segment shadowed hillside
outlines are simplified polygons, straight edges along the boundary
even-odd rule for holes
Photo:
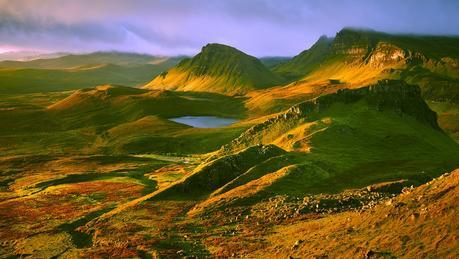
[[[309,49],[304,51],[289,61],[280,64],[272,69],[277,73],[289,78],[291,83],[285,86],[266,91],[255,92],[250,94],[251,98],[247,105],[249,109],[257,113],[266,114],[296,103],[305,98],[311,98],[321,95],[331,93],[344,88],[356,88],[376,82],[382,79],[397,79],[420,86],[423,98],[427,100],[430,107],[439,113],[440,126],[456,138],[459,129],[456,122],[459,117],[457,110],[459,99],[459,46],[459,37],[407,35],[396,35],[372,31],[346,28],[338,32],[333,39],[322,37]]]

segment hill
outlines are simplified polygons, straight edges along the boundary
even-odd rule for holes
[[[90,65],[105,64],[111,64],[125,66],[147,64],[157,65],[163,63],[169,63],[175,65],[181,57],[171,57],[153,56],[145,54],[118,52],[92,52],[94,53],[82,54],[68,54],[53,58],[41,58],[24,61],[4,61],[0,62],[0,67],[13,68],[24,68],[47,69],[67,69]]]
[[[131,86],[141,85],[147,82],[153,77],[175,65],[180,61],[181,57],[157,57],[146,55],[128,53],[112,52],[95,52],[95,53],[76,55],[66,55],[55,58],[39,59],[28,61],[4,61],[0,62],[0,80],[3,84],[0,88],[0,94],[33,93],[39,92],[60,91],[71,90],[96,86],[103,84],[117,84]]]
[[[328,57],[333,39],[327,38],[326,36],[322,36],[311,48],[302,52],[290,60],[274,66],[273,71],[282,75],[287,78],[296,79],[308,73],[314,69]]]
[[[269,256],[284,257],[288,256],[315,257],[323,256],[334,257],[372,258],[421,257],[428,255],[434,257],[455,257],[458,244],[456,230],[458,225],[455,219],[455,210],[458,206],[459,180],[459,170],[455,170],[414,189],[407,189],[403,194],[365,211],[340,213],[322,218],[297,222],[292,224],[276,227],[266,240],[268,245],[256,252],[254,256],[259,257]]]
[[[290,61],[276,67],[275,70],[281,73],[290,73],[305,82],[334,80],[339,82],[356,86],[366,83],[374,82],[382,78],[388,78],[401,79],[411,83],[420,85],[424,97],[430,100],[458,102],[458,88],[456,83],[459,73],[458,61],[459,57],[459,37],[400,35],[394,35],[385,33],[346,28],[337,33],[333,41],[322,37],[315,45]],[[315,59],[308,59],[311,55]]]
[[[2,151],[9,154],[20,154],[34,152],[75,154],[114,153],[149,153],[153,152],[166,153],[203,153],[215,150],[241,133],[248,126],[240,125],[218,128],[196,128],[174,122],[168,119],[184,116],[211,116],[240,119],[244,118],[245,110],[241,100],[223,95],[210,93],[176,92],[164,90],[151,90],[112,85],[104,85],[93,88],[85,88],[69,93],[59,93],[47,100],[48,94],[34,94],[13,96],[0,103],[0,119],[5,122],[0,126]]]
[[[152,89],[163,89],[185,91],[199,91],[214,92],[228,94],[243,94],[251,90],[265,88],[282,83],[282,79],[267,68],[256,58],[248,55],[232,47],[219,44],[208,44],[202,48],[201,52],[191,59],[186,59],[182,61],[176,66],[158,76],[145,86]]]
[[[331,193],[338,193],[346,189],[358,188],[384,181],[407,180],[412,184],[419,185],[447,170],[458,167],[459,146],[438,127],[435,114],[422,99],[418,87],[405,84],[403,81],[382,81],[374,85],[354,90],[344,90],[293,106],[287,111],[252,127],[208,158],[207,163],[197,168],[193,174],[168,188],[156,196],[157,198],[178,197],[197,197],[206,199],[194,209],[192,214],[217,210],[221,207],[231,207],[240,204],[251,204],[278,195],[288,195],[301,196],[306,194]],[[251,153],[256,153],[259,160],[253,160]],[[249,160],[257,163],[247,165]],[[200,179],[207,179],[205,183]]]
[[[275,72],[289,79],[291,83],[283,87],[251,94],[252,99],[248,103],[249,109],[264,114],[279,110],[295,103],[303,98],[311,98],[324,94],[331,93],[344,88],[356,88],[376,82],[382,79],[397,79],[420,86],[422,95],[432,109],[439,113],[441,126],[457,139],[459,128],[445,121],[457,121],[459,117],[458,109],[459,97],[459,37],[408,35],[389,34],[375,31],[346,28],[338,32],[333,39],[322,37],[309,49],[304,51],[289,61],[280,64],[273,68]]]

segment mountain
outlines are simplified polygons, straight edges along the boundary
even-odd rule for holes
[[[227,94],[243,94],[249,91],[273,86],[282,82],[281,78],[273,73],[267,68],[256,58],[248,55],[232,47],[219,44],[208,44],[202,48],[201,52],[192,58],[181,61],[178,65],[154,78],[146,87],[152,89],[163,89],[185,91],[196,91],[215,92]]]
[[[288,62],[279,65],[273,69],[278,73],[291,74],[296,80],[309,81],[325,81],[333,79],[338,82],[354,85],[362,85],[362,83],[371,83],[383,78],[401,79],[414,84],[419,84],[423,92],[423,96],[430,100],[459,102],[459,88],[456,83],[459,76],[459,37],[431,36],[405,35],[395,35],[373,31],[345,28],[336,34],[335,38],[331,39],[322,36],[317,43]]]
[[[357,29],[344,29],[333,38],[321,37],[315,45],[291,59],[275,58],[256,59],[228,46],[209,44],[195,57],[181,61],[128,53],[95,53],[26,62],[2,62],[0,76],[0,258],[32,257],[41,258],[191,258],[280,257],[333,258],[454,257],[458,250],[457,228],[459,144],[448,135],[459,129],[459,106],[456,100],[458,47],[456,37],[397,35]],[[200,128],[185,120],[202,120],[210,121],[231,121],[231,125]],[[148,81],[163,71],[147,88],[135,87]]]
[[[280,64],[274,67],[273,71],[284,77],[289,79],[290,83],[282,88],[252,94],[252,99],[248,103],[249,109],[256,109],[258,113],[265,113],[279,110],[300,100],[334,92],[343,88],[355,88],[374,83],[382,79],[399,79],[411,84],[420,86],[422,95],[427,101],[430,107],[439,113],[440,125],[452,136],[459,140],[459,124],[450,122],[459,122],[459,37],[451,36],[404,35],[351,28],[345,28],[337,33],[334,38],[321,37],[310,49],[304,51],[289,61]],[[281,98],[283,102],[273,101]]]
[[[326,59],[330,51],[331,45],[334,39],[322,36],[311,48],[302,52],[288,61],[280,64],[274,67],[273,71],[283,75],[283,76],[291,79],[295,79],[300,77],[310,72]]]
[[[278,115],[253,126],[217,152],[210,155],[205,163],[195,169],[193,173],[158,194],[156,198],[181,197],[204,199],[189,213],[198,214],[242,204],[248,205],[279,195],[302,196],[309,193],[339,193],[346,189],[360,188],[383,181],[408,180],[410,184],[419,185],[445,171],[455,169],[458,165],[459,146],[440,129],[437,123],[436,116],[421,97],[420,88],[395,80],[386,80],[359,89],[351,90],[346,89],[299,104]]]

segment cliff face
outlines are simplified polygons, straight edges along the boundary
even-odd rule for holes
[[[305,82],[310,81],[320,82],[335,79],[342,83],[356,86],[368,84],[383,79],[399,79],[411,84],[415,84],[420,86],[423,97],[428,100],[455,103],[459,102],[459,86],[458,82],[459,76],[459,37],[451,37],[406,35],[395,35],[373,31],[345,28],[336,34],[335,38],[331,39],[327,47],[322,38],[312,47],[290,61],[280,65],[275,71],[284,75],[296,75],[292,77],[287,77],[293,81],[300,79]]]
[[[350,105],[362,102],[367,107],[378,112],[394,112],[402,117],[410,117],[427,126],[439,131],[441,131],[437,123],[437,114],[430,109],[422,98],[420,90],[418,86],[411,85],[399,80],[383,80],[372,85],[357,89],[342,89],[335,93],[318,97],[310,101],[306,101],[292,107],[285,112],[262,123],[253,126],[229,144],[221,148],[221,153],[230,153],[243,147],[262,143],[265,144],[278,140],[281,136],[306,123],[311,123],[319,118],[324,114],[334,105],[343,104]],[[287,138],[295,138],[291,136]]]
[[[419,87],[407,84],[399,80],[382,80],[371,86],[355,89],[343,89],[334,94],[321,96],[312,101],[307,101],[292,107],[287,112],[287,118],[289,113],[305,116],[313,112],[320,112],[326,109],[332,105],[339,102],[347,104],[357,102],[364,99],[368,105],[375,108],[379,111],[391,110],[401,115],[404,114],[414,117],[419,121],[428,125],[436,129],[439,129],[437,121],[436,113],[431,110],[422,98]]]
[[[369,31],[367,32],[356,30],[348,29],[344,29],[337,33],[335,38],[332,44],[331,53],[333,55],[344,55],[351,58],[359,58],[368,54],[369,51],[375,47],[376,41],[374,33]]]

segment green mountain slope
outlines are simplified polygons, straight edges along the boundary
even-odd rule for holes
[[[459,103],[459,37],[448,36],[396,35],[373,31],[345,28],[336,34],[333,39],[327,39],[323,37],[312,47],[289,61],[276,66],[273,70],[290,79],[291,84],[275,93],[265,93],[267,97],[259,96],[253,99],[257,101],[250,105],[256,107],[263,107],[267,104],[274,105],[271,100],[279,96],[286,96],[294,101],[305,94],[315,96],[330,93],[343,88],[355,88],[374,83],[382,79],[399,79],[411,84],[419,85],[424,99],[439,113],[441,126],[457,139],[459,127],[445,121],[457,121],[459,117],[458,109]],[[275,107],[266,107],[267,110],[279,110]]]
[[[0,89],[0,94],[29,93],[70,90],[91,87],[103,84],[117,84],[131,86],[143,85],[153,77],[157,75],[178,63],[181,58],[154,57],[154,56],[127,53],[109,52],[96,52],[96,53],[77,55],[68,55],[56,58],[44,59],[40,59],[29,61],[6,61],[0,62],[0,80],[1,84]]]
[[[290,60],[280,64],[274,67],[273,70],[277,73],[282,74],[285,78],[296,79],[308,73],[314,69],[322,62],[328,57],[333,39],[327,38],[326,36],[322,36],[311,48],[302,52]]]
[[[334,79],[343,83],[358,85],[363,83],[374,82],[382,78],[391,78],[402,79],[411,83],[420,85],[424,97],[434,100],[445,100],[457,102],[459,97],[456,82],[459,77],[459,37],[400,35],[394,35],[378,32],[346,28],[337,33],[335,38],[331,40],[323,37],[312,47],[290,61],[275,67],[276,72],[293,75],[305,81]]]
[[[198,91],[215,92],[229,94],[242,94],[251,90],[269,87],[278,84],[282,82],[281,78],[273,73],[267,68],[256,58],[248,55],[234,48],[219,44],[208,44],[202,48],[201,52],[191,59],[186,59],[180,62],[177,66],[158,76],[145,87],[152,89],[169,89],[184,91]]]
[[[259,59],[266,67],[271,69],[271,68],[275,67],[292,59],[291,57],[272,56],[268,56],[264,57],[260,57]]]
[[[46,107],[37,102],[48,95],[15,95],[0,103],[0,120],[4,122],[0,127],[0,151],[10,154],[18,154],[34,152],[74,154],[83,153],[88,154],[101,153],[149,153],[153,152],[184,153],[203,153],[213,151],[237,136],[247,127],[243,125],[219,128],[195,128],[168,120],[168,118],[184,116],[208,116],[227,117],[239,119],[245,117],[245,110],[241,100],[223,95],[208,93],[176,92],[161,90],[150,90],[111,85],[105,85],[92,88],[80,89],[63,98],[59,96],[47,102]],[[38,100],[30,104],[20,98]]]
[[[209,198],[196,207],[193,213],[222,206],[235,206],[242,203],[248,204],[277,195],[289,195],[300,196],[312,193],[337,193],[349,188],[359,188],[380,182],[406,179],[412,184],[421,184],[443,172],[459,166],[459,146],[438,127],[435,114],[422,99],[418,87],[406,84],[402,81],[382,81],[374,85],[354,90],[344,90],[302,103],[275,117],[252,127],[210,157],[208,161],[235,154],[257,145],[274,145],[288,152],[267,157],[250,168],[245,168],[231,179],[227,179],[225,185],[220,185],[208,192]],[[235,171],[233,167],[238,160],[233,158],[228,160],[227,166],[219,165],[217,169],[197,172],[196,174],[205,174],[211,179],[224,172],[230,173]],[[194,186],[190,179],[180,185]],[[183,187],[171,187],[177,192]],[[188,193],[193,191],[186,188]]]

